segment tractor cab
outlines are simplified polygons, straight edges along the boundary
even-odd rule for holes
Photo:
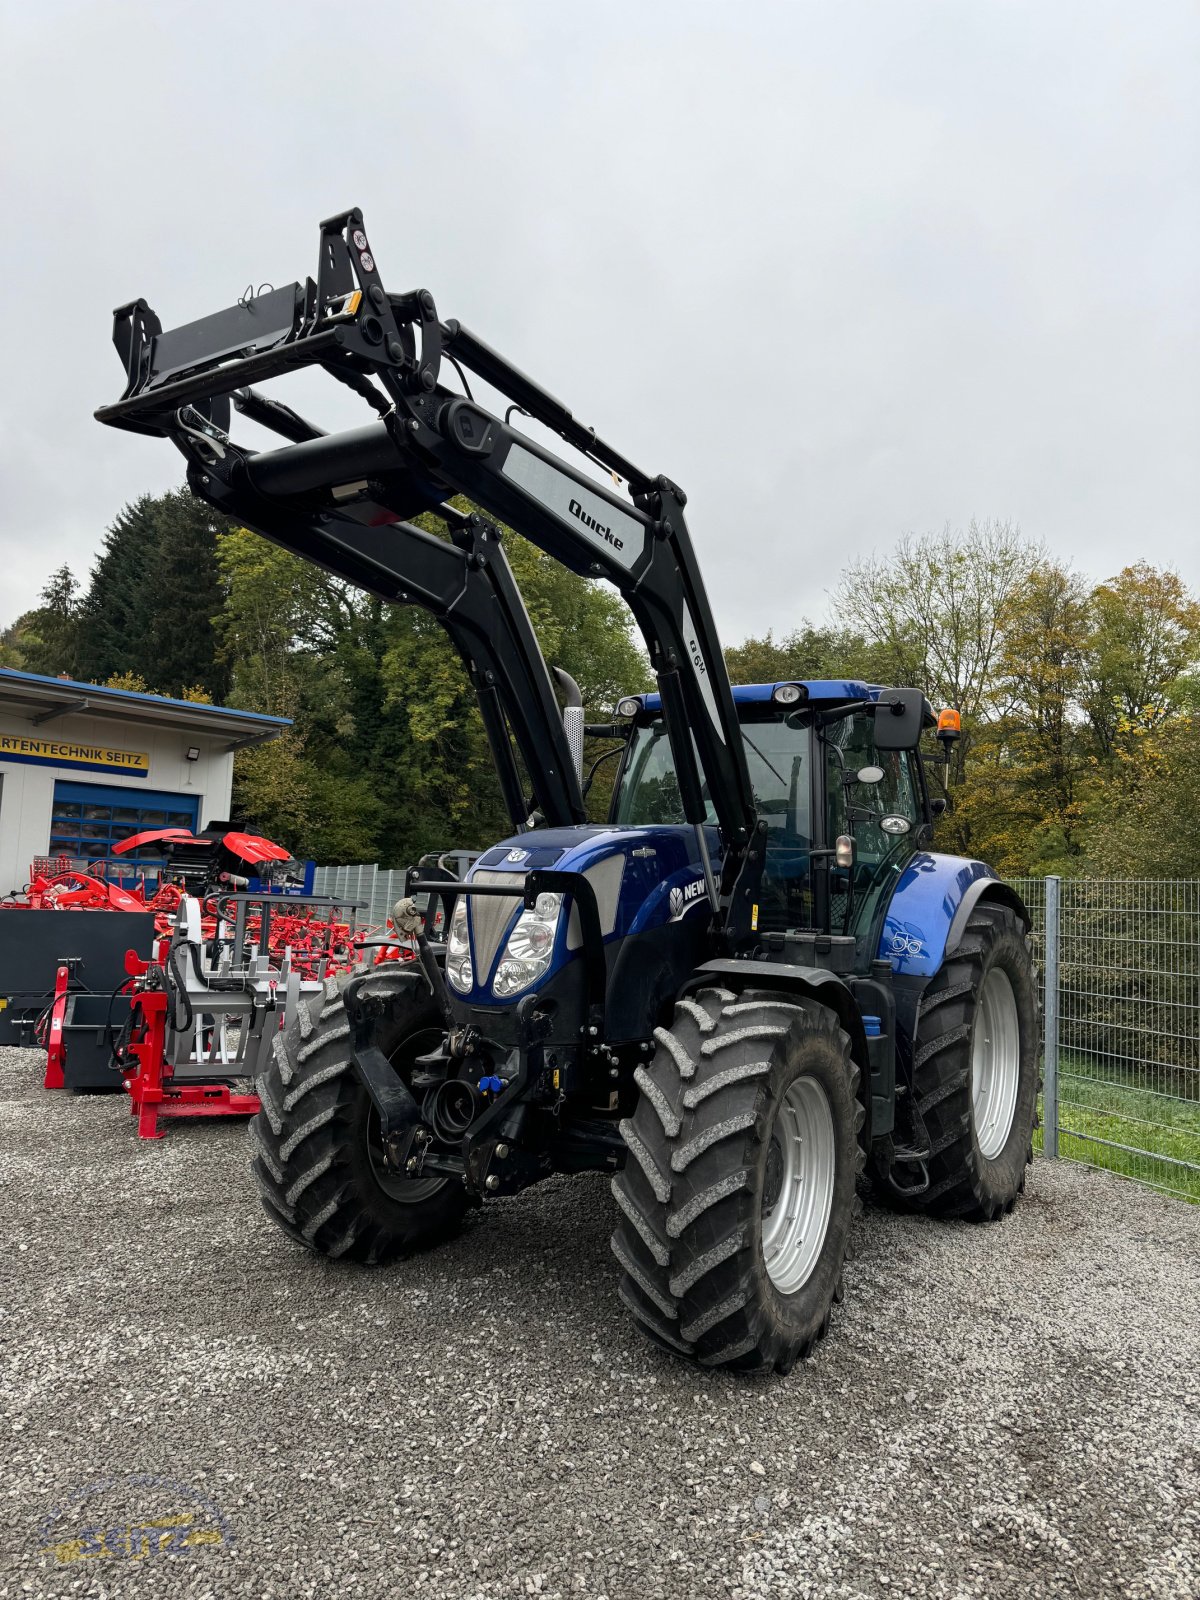
[[[751,931],[762,935],[815,932],[856,937],[856,968],[867,970],[878,946],[882,921],[899,875],[928,837],[932,819],[923,763],[917,749],[881,748],[876,733],[880,688],[854,681],[818,680],[735,686],[733,692],[757,813],[765,828],[765,862]],[[618,711],[629,720],[628,740],[614,789],[611,820],[617,826],[683,824],[685,819],[672,750],[658,694],[624,698]],[[705,795],[713,853],[719,861],[715,814]],[[932,711],[922,698],[920,727],[934,726]]]

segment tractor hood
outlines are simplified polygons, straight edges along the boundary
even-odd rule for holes
[[[512,882],[538,867],[583,874],[595,894],[605,944],[693,915],[703,916],[707,907],[704,875],[694,830],[688,825],[657,825],[641,827],[583,826],[532,830],[499,843],[479,858],[468,874],[468,881],[492,887]],[[451,989],[471,1005],[512,1005],[525,993],[538,991],[579,954],[582,943],[578,913],[564,901],[554,930],[552,956],[543,974],[519,992],[495,995],[492,985],[524,908],[520,899],[495,896],[465,896],[473,983],[469,991]],[[714,865],[719,867],[719,843],[716,828],[706,830]]]

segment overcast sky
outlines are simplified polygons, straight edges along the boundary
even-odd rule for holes
[[[355,203],[363,208],[383,280],[392,290],[421,286],[647,470],[666,472],[688,490],[691,527],[726,641],[827,613],[829,590],[849,558],[887,550],[900,533],[1006,518],[1096,579],[1137,558],[1174,565],[1199,588],[1200,9],[1193,0],[888,0],[785,4],[644,0],[410,3],[73,4],[0,0],[0,158],[4,198],[0,466],[0,625],[33,602],[50,569],[66,560],[85,578],[103,530],[125,501],[181,482],[182,461],[168,444],[100,427],[91,412],[122,387],[110,340],[112,307],[143,294],[169,327],[232,303],[249,283],[286,282],[314,271],[318,220]],[[307,390],[302,408],[337,426],[364,420],[339,390],[325,406]]]

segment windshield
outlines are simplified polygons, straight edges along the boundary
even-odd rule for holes
[[[742,720],[748,768],[758,814],[768,826],[766,861],[759,911],[759,931],[776,931],[811,926],[810,870],[811,828],[811,730],[807,725],[790,727],[778,711],[762,718],[760,707],[747,707],[760,715]],[[614,821],[630,825],[680,824],[686,821],[665,725],[658,722],[635,729],[614,808]],[[715,814],[705,791],[707,821],[715,824]]]

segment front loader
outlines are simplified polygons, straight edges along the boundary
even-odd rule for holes
[[[479,691],[515,829],[454,884],[415,875],[410,892],[454,895],[442,962],[423,936],[420,968],[375,968],[297,1014],[261,1081],[253,1166],[268,1208],[290,1234],[325,1255],[378,1262],[448,1235],[470,1204],[517,1191],[556,1171],[612,1173],[621,1297],[651,1340],[709,1366],[787,1371],[826,1332],[842,1283],[858,1183],[864,1172],[897,1203],[986,1220],[1012,1209],[1030,1159],[1037,1087],[1037,1012],[1024,905],[985,865],[930,851],[933,810],[921,737],[934,721],[921,692],[846,681],[730,686],[676,484],[640,470],[458,321],[441,321],[428,291],[387,291],[358,211],[322,223],[318,274],[166,333],[142,300],[117,311],[114,337],[128,380],[122,398],[96,413],[106,423],[172,439],[187,458],[191,489],[240,522],[388,598],[439,607]],[[381,579],[419,532],[402,521],[463,495],[578,573],[611,581],[628,602],[648,649],[658,692],[621,701],[610,729],[621,762],[608,823],[587,825],[548,672],[502,578],[491,617],[454,630],[448,587]],[[378,415],[367,427],[328,436],[252,386],[315,365],[356,390]],[[451,517],[453,546],[421,534],[420,561],[460,561],[455,574],[495,572],[493,527]],[[264,452],[233,442],[231,404],[290,440]],[[518,410],[577,452],[572,462],[510,424]],[[503,417],[473,396],[467,373],[508,402]],[[511,729],[538,802],[532,817],[512,756]]]

